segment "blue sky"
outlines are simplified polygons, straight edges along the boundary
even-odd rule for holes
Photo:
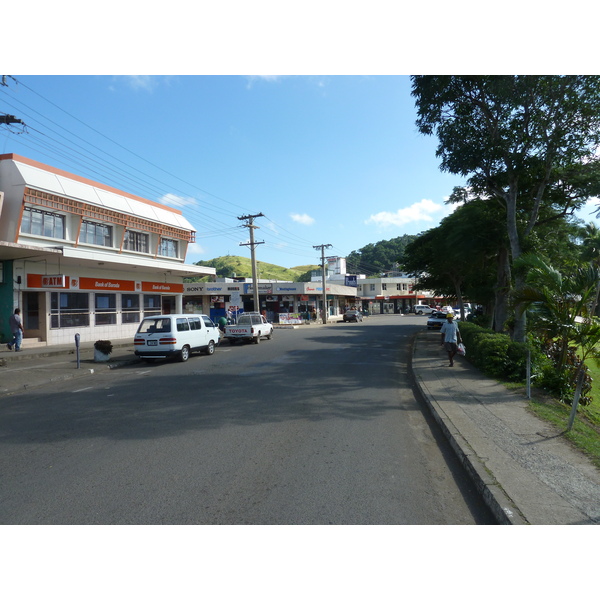
[[[0,127],[0,152],[19,154],[181,209],[197,231],[197,243],[189,250],[186,263],[227,255],[249,256],[248,235],[238,216],[263,213],[256,221],[257,260],[289,267],[319,262],[320,252],[313,247],[328,243],[327,256],[343,256],[368,244],[433,228],[452,208],[443,203],[454,187],[465,181],[440,171],[435,153],[436,139],[418,134],[409,76],[100,76],[15,76],[0,87],[0,111],[21,118],[27,126]]]
[[[1,129],[0,151],[20,154],[179,208],[198,230],[196,245],[188,255],[188,262],[230,254],[249,255],[249,248],[238,245],[248,239],[239,216],[262,213],[266,216],[257,220],[256,241],[266,242],[257,247],[257,259],[289,267],[316,262],[320,253],[312,246],[331,243],[328,255],[345,255],[369,243],[434,227],[448,211],[443,201],[462,180],[439,172],[434,139],[421,136],[416,130],[414,103],[410,95],[410,79],[405,76],[294,76],[284,77],[214,76],[17,76],[0,89],[0,110],[21,118],[28,126]]]

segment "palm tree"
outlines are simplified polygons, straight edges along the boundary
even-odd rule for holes
[[[593,263],[578,268],[568,276],[564,276],[557,270],[536,255],[528,254],[520,257],[514,266],[527,270],[526,285],[515,298],[517,302],[521,302],[533,317],[532,328],[541,334],[545,343],[557,342],[559,349],[559,355],[556,366],[560,374],[565,373],[569,350],[573,350],[579,359],[575,376],[578,383],[573,402],[572,416],[569,425],[570,430],[577,407],[585,368],[585,360],[589,358],[600,360],[600,351],[598,347],[600,340],[600,319],[594,315],[599,277],[599,268]]]

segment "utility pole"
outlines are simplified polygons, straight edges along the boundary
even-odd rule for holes
[[[327,305],[326,282],[325,257],[324,252],[325,248],[328,248],[332,246],[331,244],[325,244],[317,246],[313,246],[313,248],[321,250],[321,256],[322,278],[322,283],[323,301],[322,299],[323,307],[323,324],[327,324]]]
[[[254,225],[254,219],[258,217],[265,217],[261,212],[260,214],[241,216],[237,218],[240,220],[244,220],[249,221],[243,226],[248,228],[250,233],[250,239],[249,243],[240,243],[239,246],[250,246],[251,252],[252,273],[253,283],[253,292],[254,310],[260,312],[258,288],[257,266],[256,262],[255,249],[257,245],[264,243],[265,242],[254,242],[254,229],[260,228]]]

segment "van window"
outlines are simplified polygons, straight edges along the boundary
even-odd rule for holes
[[[166,318],[160,318],[158,319],[144,319],[140,325],[138,333],[171,333],[171,323],[170,319]]]
[[[186,318],[177,318],[176,321],[177,332],[188,331],[190,329],[188,321]]]
[[[207,316],[203,316],[204,323],[207,328],[213,327],[215,326],[212,320]]]
[[[189,322],[191,331],[192,330],[197,330],[201,329],[200,317],[189,317]]]

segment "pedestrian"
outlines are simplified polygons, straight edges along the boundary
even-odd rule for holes
[[[449,356],[449,366],[452,367],[454,363],[453,361],[458,349],[458,343],[462,343],[462,339],[460,333],[457,322],[454,321],[454,314],[449,312],[446,316],[446,322],[442,325],[441,332],[441,343],[445,348]]]
[[[14,345],[15,352],[21,351],[21,345],[23,337],[23,326],[19,308],[16,308],[14,312],[9,319],[9,324],[13,337],[12,342],[8,343],[7,346],[8,350],[12,350]]]

